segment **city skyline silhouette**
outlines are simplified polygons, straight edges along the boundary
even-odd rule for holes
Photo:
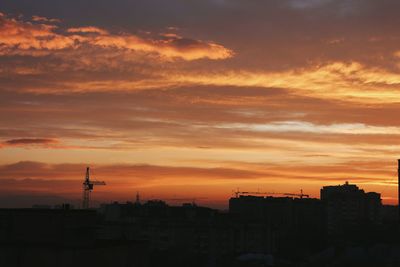
[[[267,267],[396,267],[400,266],[400,90],[400,1],[391,0],[106,0],[0,0],[0,267],[50,266],[179,267]]]

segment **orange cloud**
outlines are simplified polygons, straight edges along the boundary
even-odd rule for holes
[[[0,14],[0,54],[3,55],[51,55],[56,56],[55,52],[61,50],[79,50],[82,46],[87,45],[102,48],[130,51],[132,53],[141,52],[159,55],[161,58],[172,59],[195,60],[205,58],[213,60],[225,59],[233,56],[233,51],[213,42],[208,42],[184,38],[176,35],[170,36],[165,36],[161,39],[146,39],[136,35],[126,33],[124,34],[113,34],[103,29],[91,26],[74,28],[69,28],[63,33],[58,26],[49,23],[53,21],[40,17],[34,17],[34,21],[39,23],[28,22],[8,17],[4,14]],[[106,56],[107,50],[99,52],[99,55]]]
[[[40,16],[35,15],[33,16],[32,17],[32,21],[38,22],[49,23],[57,23],[61,22],[61,20],[52,18],[48,18]]]
[[[90,26],[85,27],[71,28],[67,29],[67,32],[72,33],[93,33],[102,34],[104,35],[109,33],[105,30],[97,27]]]
[[[177,85],[181,84],[204,85],[251,87],[272,88],[280,88],[288,90],[291,94],[327,99],[332,99],[342,101],[351,101],[363,103],[398,103],[400,99],[398,92],[400,88],[400,74],[383,70],[378,68],[368,68],[356,62],[348,63],[336,62],[325,65],[286,71],[269,72],[232,71],[216,73],[188,73],[168,74],[167,78],[168,83],[174,81]]]
[[[221,71],[207,72],[164,70],[157,71],[157,75],[143,75],[139,78],[108,80],[104,79],[85,81],[67,81],[52,85],[51,88],[26,86],[25,91],[46,93],[91,92],[124,91],[133,91],[153,89],[159,89],[201,86],[233,87],[274,89],[281,89],[298,96],[357,103],[371,104],[396,103],[400,102],[400,96],[397,92],[400,88],[400,74],[377,68],[366,67],[356,62],[348,63],[336,62],[330,64],[286,71],[266,72],[254,71]],[[98,45],[122,47],[130,45],[125,38],[98,38]],[[153,48],[146,43],[142,43],[142,49],[149,51]],[[183,51],[178,52],[170,48],[170,57],[177,55]],[[137,44],[141,42],[134,38],[131,42]],[[145,70],[142,74],[148,74]],[[225,97],[222,101],[227,101]]]
[[[0,13],[0,55],[29,54],[28,51],[32,49],[37,50],[35,54],[48,54],[48,50],[65,49],[74,46],[75,38],[60,35],[55,33],[54,31],[58,26],[46,24],[34,24],[30,22],[25,22],[10,18]]]
[[[143,39],[134,35],[110,35],[106,36],[99,36],[90,41],[89,43],[103,47],[108,47],[122,49],[137,50],[150,53],[158,53],[163,56],[169,58],[181,58],[187,60],[194,60],[204,58],[216,60],[221,59],[225,59],[233,56],[233,52],[216,43],[199,41],[198,40],[188,39],[178,36],[164,36],[165,38],[161,40],[153,40]]]

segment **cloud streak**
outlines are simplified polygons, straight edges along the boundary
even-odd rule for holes
[[[209,86],[220,87],[232,87],[276,89],[285,90],[288,94],[336,101],[369,104],[387,104],[400,102],[400,96],[397,92],[400,88],[400,73],[392,72],[378,68],[370,68],[355,62],[350,63],[336,62],[326,65],[321,65],[287,71],[271,72],[252,72],[244,70],[238,70],[214,72],[202,71],[179,71],[166,68],[155,73],[145,70],[140,73],[133,71],[131,77],[120,79],[98,79],[66,81],[56,81],[47,85],[27,85],[20,89],[23,91],[50,94],[62,94],[88,92],[129,92],[158,89],[163,90],[190,87],[205,87]]]
[[[400,86],[400,74],[394,72],[392,73],[379,69],[370,69],[355,62],[348,64],[340,62],[336,62],[331,64],[309,68],[279,72],[267,73],[242,71],[213,74],[181,75],[170,76],[173,81],[184,83],[189,83],[201,85],[235,86],[244,87],[253,87],[278,88],[287,89],[290,93],[308,96],[345,101],[349,101],[371,103],[396,103],[400,101],[400,96],[398,93]]]
[[[57,143],[58,141],[54,139],[35,138],[31,139],[27,138],[22,138],[24,139],[13,139],[5,141],[5,144],[10,145],[22,145],[39,144],[50,144]]]

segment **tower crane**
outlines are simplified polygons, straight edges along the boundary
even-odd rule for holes
[[[82,208],[84,209],[88,209],[90,206],[90,197],[91,193],[94,188],[94,185],[105,185],[107,184],[103,181],[91,181],[90,178],[90,170],[88,166],[86,169],[86,174],[85,179],[83,183],[83,197]]]
[[[241,195],[277,195],[292,196],[301,198],[301,199],[305,197],[305,198],[309,198],[309,195],[307,194],[303,194],[303,190],[301,190],[299,194],[295,193],[287,193],[269,192],[252,192],[240,191],[238,190],[234,192],[235,196],[238,197]]]

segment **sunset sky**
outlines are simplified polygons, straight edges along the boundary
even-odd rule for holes
[[[95,188],[93,198],[96,202],[134,200],[137,191],[146,199],[188,200],[196,198],[197,203],[224,208],[233,190],[298,193],[301,189],[313,197],[319,197],[319,189],[325,185],[339,184],[349,181],[368,191],[380,191],[384,203],[395,203],[397,199],[397,159],[400,155],[400,1],[394,0],[73,0],[1,0],[0,9],[0,207],[18,207],[66,201],[79,203],[86,166],[92,166],[93,179],[106,181],[107,185]]]

